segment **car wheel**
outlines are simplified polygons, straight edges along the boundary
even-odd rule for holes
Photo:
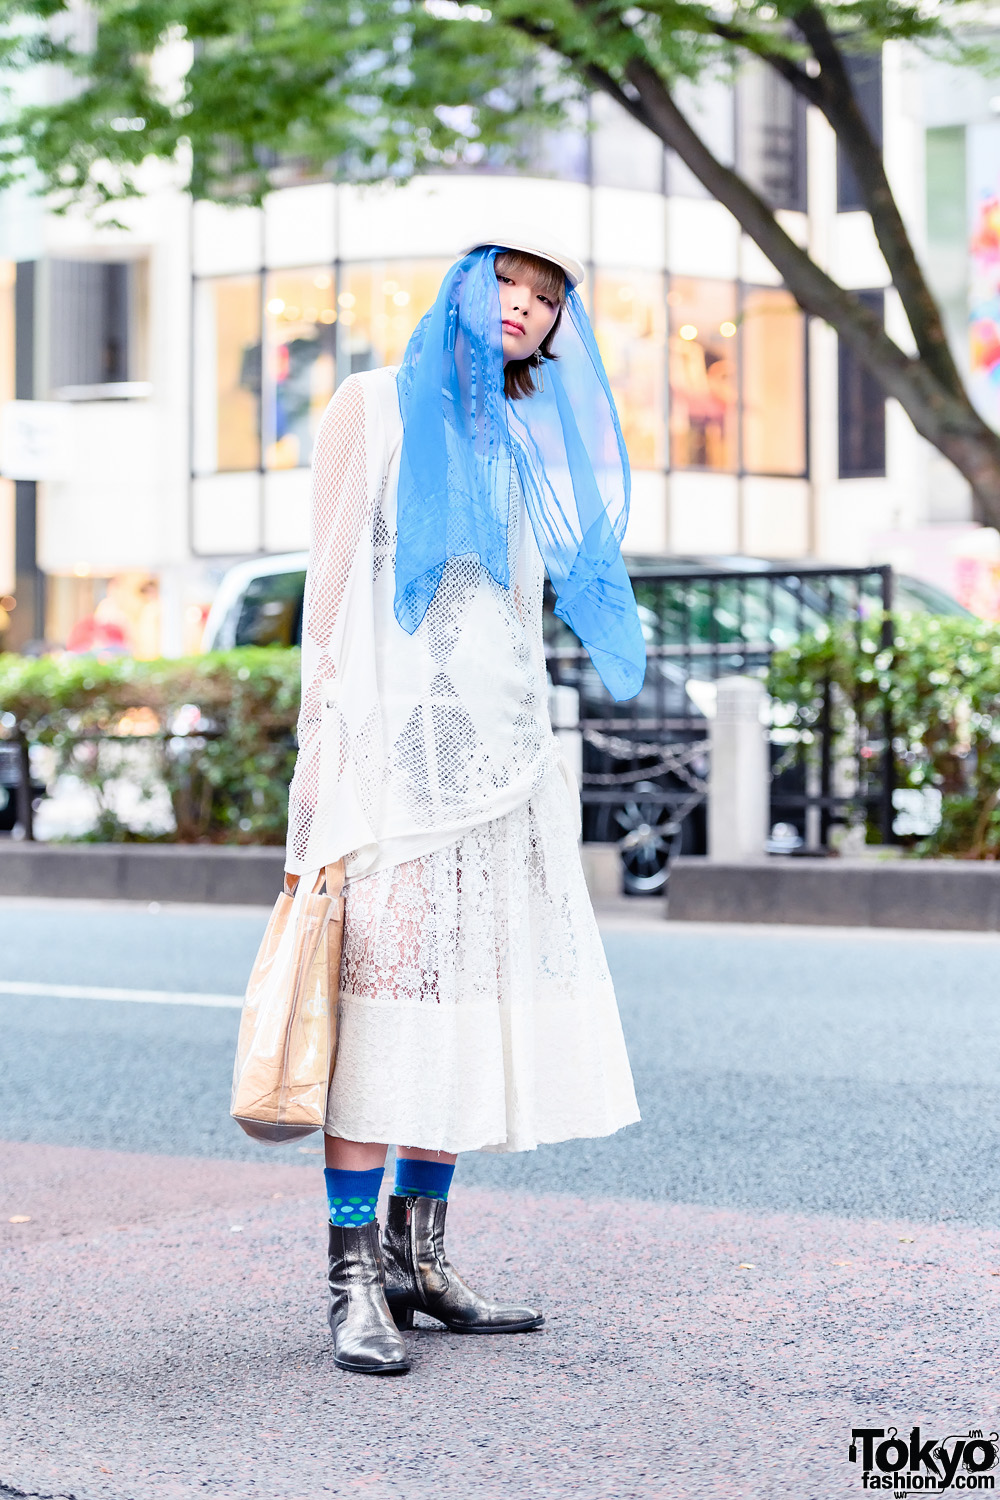
[[[633,798],[614,809],[613,818],[623,869],[623,891],[631,895],[655,895],[664,892],[668,884],[670,861],[680,850],[683,826],[674,822],[672,810],[657,802],[643,801],[642,793],[657,792],[661,789],[649,781],[635,784]]]

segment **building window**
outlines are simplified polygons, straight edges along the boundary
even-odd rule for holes
[[[741,173],[773,209],[806,211],[806,108],[804,99],[772,68],[760,61],[754,60],[745,65],[737,83],[737,125],[738,159]]]
[[[15,391],[15,297],[16,267],[13,261],[0,260],[0,403],[14,399]]]
[[[879,384],[850,348],[841,339],[838,343],[839,439],[839,473],[841,478],[882,477],[886,471],[885,396]],[[884,294],[880,291],[856,292],[859,299],[881,319],[884,315]]]
[[[559,128],[540,128],[536,125],[523,127],[516,142],[499,150],[495,148],[485,154],[484,165],[492,158],[503,163],[499,169],[530,176],[553,177],[561,181],[588,183],[590,166],[587,131],[588,106],[586,100],[579,99],[569,92],[549,61],[536,64],[540,66],[549,98],[560,97],[565,111],[564,121]]]
[[[735,284],[730,282],[673,277],[669,293],[670,453],[673,468],[700,468],[735,471],[738,465],[737,412],[737,305]]]
[[[16,586],[15,551],[15,489],[12,481],[0,477],[0,651],[4,650],[4,637],[10,625]],[[16,267],[12,261],[0,260],[0,405],[15,398],[15,325],[14,302]],[[3,470],[3,454],[0,450],[0,475]]]
[[[512,166],[513,173],[554,178],[564,182],[587,183],[589,166],[588,144],[585,133],[585,118],[581,118],[578,125],[571,123],[563,130],[531,130],[525,143],[525,157],[516,159]],[[572,123],[576,114],[570,103],[568,111]]]
[[[735,282],[675,276],[664,296],[665,278],[658,272],[598,270],[594,276],[594,324],[632,464],[640,470],[694,469],[798,476],[807,472],[805,318],[784,288],[738,288]],[[415,325],[434,301],[447,262],[427,259],[357,263],[266,272],[200,279],[194,289],[193,474],[307,467],[321,418],[336,386],[352,373],[400,363]],[[842,411],[868,398],[842,386]]]
[[[674,90],[676,102],[715,157],[724,165],[731,166],[735,159],[735,108],[734,89],[725,78],[706,78],[694,83],[688,80],[679,80]],[[672,196],[710,199],[712,195],[673,150],[667,150],[667,191]]]
[[[882,143],[882,75],[881,54],[865,54],[845,55],[845,65],[862,113],[879,147]],[[865,206],[856,177],[838,140],[837,151],[837,211],[863,210]]]
[[[790,292],[782,288],[746,288],[743,293],[741,325],[742,469],[751,474],[802,475],[806,470],[806,352],[805,319]]]
[[[265,317],[267,358],[264,387],[264,440],[265,466],[274,469],[308,465],[320,419],[335,389],[336,303],[333,274],[329,268],[271,272],[266,278]]]
[[[417,321],[433,303],[448,265],[448,261],[426,260],[422,261],[392,261],[345,265],[340,278],[337,302],[337,369],[338,383],[351,373],[399,363]]]
[[[665,417],[666,404],[665,375],[666,325],[663,276],[655,273],[597,271],[594,284],[595,334],[617,405],[631,464],[640,469],[662,469],[666,466]]]
[[[957,256],[964,272],[968,233],[966,135],[965,126],[932,128],[926,131],[926,234],[931,249],[950,251]]]
[[[261,289],[258,275],[209,278],[198,282],[195,295],[193,467],[196,474],[258,469],[260,462],[261,329]]]
[[[637,122],[619,105],[607,95],[599,93],[591,97],[592,132],[589,136],[593,185],[664,192],[665,156],[663,144],[653,132]]]
[[[57,643],[71,654],[126,655],[148,660],[161,655],[161,616],[158,579],[141,569],[105,577],[47,574],[45,607],[45,640]]]
[[[100,394],[101,388],[146,380],[147,265],[145,261],[96,262],[55,259],[48,266],[51,338],[49,361],[51,391],[57,398]]]

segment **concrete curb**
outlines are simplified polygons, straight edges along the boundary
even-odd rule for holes
[[[255,846],[106,844],[62,845],[0,840],[0,897],[75,898],[271,906],[282,887],[284,848]],[[582,846],[583,866],[592,898],[617,905],[626,899],[621,896],[621,861],[616,844]]]
[[[194,845],[54,845],[5,841],[0,846],[0,896],[58,897],[271,906],[281,889],[285,850],[281,847]]]
[[[980,931],[1000,931],[1000,864],[991,862],[819,859],[778,857],[740,864],[717,862],[697,857],[680,857],[671,867],[667,918],[677,921],[768,923]]]

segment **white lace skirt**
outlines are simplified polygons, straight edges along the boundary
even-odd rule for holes
[[[539,1143],[607,1135],[640,1118],[614,993],[584,878],[576,840],[575,808],[560,772],[553,770],[524,805],[466,834],[456,844],[351,882],[347,890],[337,1059],[326,1120],[326,1133],[348,1139],[456,1152],[478,1149],[502,1152],[532,1149]]]

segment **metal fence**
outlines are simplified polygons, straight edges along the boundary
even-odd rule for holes
[[[717,679],[734,674],[766,675],[772,656],[818,625],[878,619],[887,644],[890,626],[882,618],[893,606],[892,568],[763,568],[713,571],[687,566],[645,572],[640,564],[630,567],[647,644],[648,665],[644,685],[636,700],[616,705],[603,688],[585,653],[555,617],[547,614],[547,659],[553,681],[579,690],[583,747],[584,839],[621,844],[627,889],[637,892],[661,889],[673,854],[705,852],[705,802],[709,791],[708,732]],[[871,731],[853,747],[854,787],[849,794],[837,791],[829,693],[809,744],[795,730],[772,729],[771,823],[786,826],[788,845],[819,852],[827,847],[831,825],[861,815],[877,824],[884,842],[892,841],[893,785],[892,727],[887,703],[873,737]]]
[[[894,578],[890,568],[740,567],[737,560],[716,570],[685,563],[652,565],[633,558],[628,561],[647,644],[648,665],[643,688],[634,700],[616,705],[604,689],[584,649],[548,606],[545,613],[546,655],[552,681],[579,691],[584,840],[621,846],[627,890],[637,893],[662,889],[674,854],[705,852],[706,801],[709,791],[708,734],[715,682],[737,672],[765,676],[773,654],[821,624],[879,619],[893,607]],[[860,815],[876,824],[885,843],[892,839],[893,804],[892,726],[888,706],[853,747],[854,785],[850,795],[837,791],[838,770],[828,697],[810,746],[794,731],[772,730],[771,823],[788,825],[801,848],[819,851],[827,846],[831,825]],[[284,603],[282,644],[300,610],[304,565],[252,581],[242,600],[234,644],[273,644],[274,605]],[[27,785],[27,747],[7,744],[0,757],[0,831],[17,821],[30,839],[32,800],[45,789]]]

